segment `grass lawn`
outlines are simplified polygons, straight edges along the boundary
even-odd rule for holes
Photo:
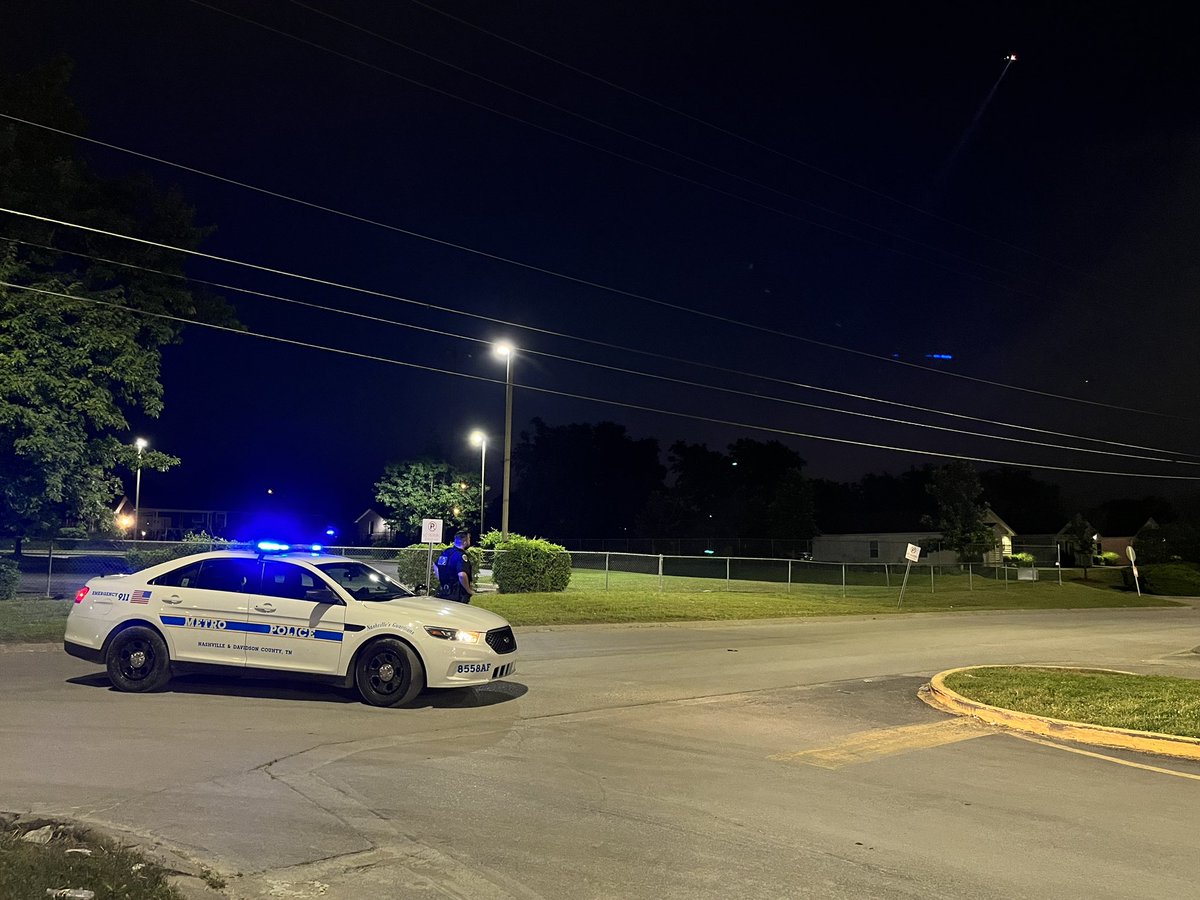
[[[500,613],[516,626],[543,625],[726,620],[863,614],[867,615],[961,610],[1011,609],[1106,608],[1175,605],[1170,601],[1114,589],[1112,580],[1098,580],[1094,571],[1088,581],[1065,578],[1061,588],[1056,581],[1005,583],[974,577],[972,591],[965,576],[937,576],[935,593],[931,593],[929,582],[910,580],[901,609],[897,609],[899,583],[890,587],[848,586],[844,598],[840,585],[793,585],[789,593],[786,585],[757,582],[730,582],[730,590],[710,590],[716,586],[725,587],[724,580],[665,577],[664,592],[657,591],[657,576],[626,574],[620,589],[603,590],[603,572],[575,571],[569,589],[562,593],[526,594],[482,594],[474,604]]]
[[[70,600],[28,599],[0,600],[0,643],[45,642],[62,641],[67,616],[72,604]]]
[[[730,620],[864,614],[887,614],[961,610],[1143,607],[1173,605],[1170,600],[1118,590],[1119,573],[1092,571],[1089,580],[1065,577],[1062,587],[1056,581],[1006,582],[960,574],[935,575],[932,593],[928,572],[910,579],[901,609],[897,609],[900,581],[894,577],[892,586],[848,584],[843,598],[839,568],[837,584],[787,584],[733,579],[666,576],[661,593],[657,574],[609,573],[610,590],[604,590],[604,571],[576,570],[566,592],[534,594],[482,594],[474,604],[498,612],[516,626]],[[20,599],[0,602],[0,643],[61,641],[70,600]]]
[[[53,838],[47,844],[33,843],[21,840],[21,835],[33,830],[38,823],[21,825],[6,823],[0,834],[0,898],[46,897],[48,891],[68,888],[83,888],[93,892],[98,900],[180,900],[180,894],[167,882],[167,873],[135,852],[121,848],[88,832],[77,831],[68,826],[54,826]],[[90,853],[67,853],[73,849],[83,849]]]
[[[956,673],[946,678],[946,686],[966,697],[990,705],[1053,718],[1137,730],[1200,738],[1200,680],[1158,676],[1145,676],[1093,671],[1075,671],[1018,667],[995,667]]]

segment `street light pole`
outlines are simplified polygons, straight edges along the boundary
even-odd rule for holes
[[[495,353],[506,360],[506,390],[504,446],[504,461],[502,495],[502,510],[501,541],[507,541],[509,530],[510,485],[511,477],[511,438],[513,389],[512,370],[515,348],[507,342],[500,342],[495,345]]]
[[[137,451],[137,460],[135,480],[135,501],[134,524],[134,539],[137,540],[140,526],[140,494],[141,462],[144,449],[148,446],[148,442],[142,438],[137,438],[135,444]]]
[[[481,446],[481,477],[480,500],[479,537],[481,540],[484,533],[485,503],[486,453],[487,441],[486,436],[483,432],[477,430],[470,433],[471,444]]]

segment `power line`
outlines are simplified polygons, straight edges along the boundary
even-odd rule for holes
[[[712,130],[827,177],[920,214],[1093,280],[1103,280],[1081,269],[967,225],[826,169],[677,108],[497,33],[420,0],[409,0],[416,5],[587,78]]]
[[[911,427],[928,429],[973,437],[1075,452],[1193,466],[1200,466],[1199,462],[1101,450],[991,434],[867,413],[684,379],[527,348],[521,350],[525,354],[613,372],[733,395]],[[179,274],[75,251],[65,251],[51,246],[0,236],[4,240],[53,252],[58,252],[161,276],[334,314],[479,344],[491,344],[491,340],[454,333],[380,316],[337,308],[285,296]]]
[[[411,53],[472,77],[563,114],[571,116],[594,126],[751,186],[799,203],[826,214],[905,242],[1008,277],[1033,283],[1033,279],[908,236],[836,210],[657,143],[574,110],[552,102],[441,58],[298,0],[287,1],[308,11]],[[771,210],[786,215],[784,211],[771,208]],[[1079,295],[1063,292],[1074,298]],[[806,224],[814,224],[805,219]]]
[[[687,364],[696,365],[786,384],[933,413],[969,419],[1009,427],[1031,430],[1132,449],[1142,449],[1178,456],[1193,456],[1155,448],[1138,446],[1055,432],[1051,432],[934,410],[913,405],[881,400],[861,395],[821,388],[750,373],[743,373],[691,361],[633,349],[470,312],[388,293],[327,280],[166,244],[0,207],[0,211],[23,217],[103,235],[267,273],[428,309],[572,340],[613,349],[653,356]]]
[[[538,130],[697,187],[705,189],[737,201],[766,210],[857,242],[880,248],[888,252],[908,257],[961,277],[967,278],[1037,299],[1044,299],[1037,294],[992,280],[976,274],[957,270],[931,259],[851,233],[692,178],[523,118],[470,99],[411,77],[253,19],[212,5],[202,0],[188,0],[188,2],[372,70]],[[650,300],[661,304],[699,314],[698,311],[661,301]]]
[[[188,166],[0,112],[2,118],[129,154],[175,168],[341,217],[378,227],[585,286],[747,329],[925,372],[1033,395],[1119,411],[1165,418],[1191,420],[1184,416],[1128,407],[1003,383],[966,374],[931,368],[902,360],[839,345],[710,313],[596,282],[426,235],[386,223],[294,197]],[[31,215],[11,210],[0,210],[19,215]]]
[[[853,446],[948,459],[958,459],[989,464],[1084,474],[1169,480],[1200,481],[1200,476],[1168,475],[1088,469],[1011,461],[853,440],[716,418],[535,386],[514,384],[518,388],[525,391],[687,419],[706,423]],[[33,293],[116,308],[135,314],[207,328],[233,334],[254,337],[278,343],[320,351],[499,385],[506,384],[502,380],[353,351],[195,320],[183,317],[137,309],[122,304],[21,285],[0,280],[0,286]]]

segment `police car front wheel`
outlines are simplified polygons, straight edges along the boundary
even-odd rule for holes
[[[148,627],[136,626],[120,632],[110,642],[106,655],[107,672],[114,687],[120,691],[133,692],[147,692],[161,689],[169,680],[171,675],[169,655],[166,644],[158,633]]]
[[[417,654],[406,644],[399,640],[391,638],[381,638],[364,648],[358,658],[355,669],[355,682],[362,699],[370,705],[386,707],[399,706],[411,702],[424,686],[424,668]]]

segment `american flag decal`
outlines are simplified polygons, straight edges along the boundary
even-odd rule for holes
[[[151,596],[151,591],[139,590],[132,592],[130,599],[130,603],[141,604],[147,604]]]

